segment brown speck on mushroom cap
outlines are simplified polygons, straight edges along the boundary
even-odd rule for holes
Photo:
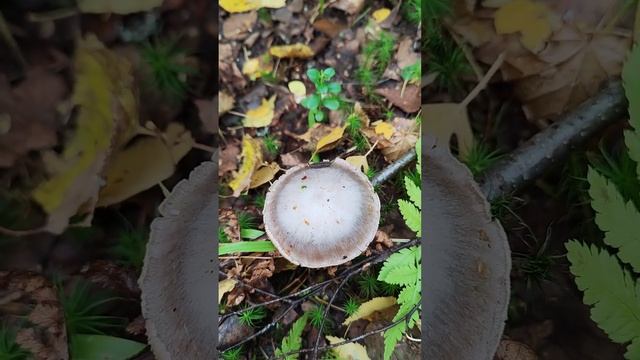
[[[364,174],[344,160],[338,158],[328,167],[312,168],[305,164],[290,169],[273,183],[266,196],[264,214],[265,232],[284,257],[293,263],[312,268],[335,266],[349,261],[362,253],[373,239],[378,228],[380,213],[380,201],[371,184]],[[295,250],[284,252],[290,245],[294,245]],[[290,206],[294,201],[298,208]]]

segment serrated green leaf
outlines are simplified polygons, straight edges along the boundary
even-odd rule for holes
[[[289,352],[296,351],[300,350],[302,339],[301,340],[302,333],[307,323],[308,313],[305,314],[295,321],[287,335],[282,341],[281,347],[276,350],[276,355],[281,356]],[[298,354],[297,354],[286,355],[285,360],[298,360]]]
[[[413,284],[404,288],[403,289],[398,296],[397,302],[400,304],[399,310],[393,319],[394,322],[406,316],[421,300],[421,288],[420,290],[421,283],[418,281]],[[414,314],[417,319],[417,310],[411,317],[409,321],[409,328],[413,327],[414,323]]]
[[[419,209],[421,209],[421,189],[416,185],[414,181],[409,178],[410,177],[405,176],[404,179],[405,188],[410,199],[416,206]]]
[[[612,340],[618,343],[625,343],[631,341],[637,342],[640,335],[640,286],[635,282],[630,274],[622,268],[616,258],[605,251],[601,250],[594,246],[584,245],[576,241],[570,241],[566,244],[568,260],[571,264],[570,270],[576,277],[575,281],[579,289],[584,292],[584,303],[591,306],[591,317],[608,335]]]
[[[409,285],[414,283],[420,271],[415,265],[411,264],[407,264],[404,266],[396,267],[389,270],[384,281],[391,284],[398,285]]]
[[[396,345],[400,339],[402,339],[404,331],[406,330],[406,322],[401,322],[389,329],[384,332],[384,360],[389,360],[394,350]]]
[[[590,168],[587,177],[590,185],[589,194],[592,200],[591,205],[596,212],[595,221],[599,228],[605,233],[604,242],[610,246],[619,249],[618,256],[622,261],[631,265],[636,272],[640,272],[640,232],[637,231],[637,227],[640,222],[640,214],[631,201],[625,201],[616,188],[614,184],[609,181],[595,170]]]
[[[378,276],[378,280],[388,282],[389,274],[393,269],[401,267],[406,267],[414,264],[420,269],[420,265],[421,251],[419,246],[411,247],[412,248],[403,249],[389,256],[385,262],[379,272]]]
[[[629,104],[630,123],[636,131],[640,131],[640,45],[635,45],[625,63],[622,73],[623,84]]]
[[[421,215],[419,210],[411,203],[403,199],[398,199],[399,210],[403,217],[407,226],[413,231],[417,233],[417,236],[421,236]]]

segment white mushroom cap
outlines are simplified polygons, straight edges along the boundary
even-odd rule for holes
[[[264,215],[265,232],[282,255],[292,263],[311,268],[318,268],[338,265],[349,261],[362,253],[373,239],[378,228],[380,216],[380,201],[371,184],[364,174],[344,160],[338,158],[330,166],[314,168],[304,164],[290,169],[272,184],[266,196]]]

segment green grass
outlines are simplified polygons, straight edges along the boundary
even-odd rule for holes
[[[0,359],[5,360],[23,360],[28,358],[29,353],[18,345],[15,340],[16,338],[16,334],[14,330],[10,328],[5,324],[0,324]]]
[[[108,332],[117,330],[124,327],[126,319],[119,317],[104,315],[104,305],[120,299],[116,297],[107,297],[103,295],[91,293],[91,289],[89,283],[84,280],[76,283],[68,293],[63,290],[60,281],[56,282],[56,287],[58,288],[59,296],[64,312],[67,329],[68,334],[99,334],[104,335]]]
[[[362,133],[361,134],[362,123],[358,115],[353,113],[346,118],[347,131],[352,140],[355,147],[358,152],[365,152],[368,148],[368,143],[366,139]]]
[[[272,134],[268,134],[263,138],[263,142],[266,150],[271,156],[275,156],[278,155],[280,149],[280,145],[277,139]]]
[[[262,211],[264,208],[266,198],[265,194],[256,194],[254,199],[254,203],[256,207]]]
[[[393,57],[395,40],[392,34],[386,31],[381,31],[377,38],[369,40],[363,47],[364,61],[356,70],[356,77],[363,89],[365,95],[369,97],[373,96],[373,92],[375,85],[382,75]]]
[[[422,0],[409,0],[402,4],[402,12],[404,16],[409,22],[417,25],[422,22]],[[433,2],[433,0],[427,0],[427,4]]]
[[[194,73],[196,70],[183,64],[183,59],[186,53],[185,50],[178,47],[177,42],[164,40],[145,44],[142,49],[141,53],[143,61],[150,67],[153,84],[164,94],[170,99],[180,101],[184,99],[188,90],[188,86],[186,82],[187,75]]]
[[[224,230],[222,225],[219,225],[218,230],[218,237],[219,243],[230,243],[230,240],[228,235]]]
[[[348,317],[356,313],[360,306],[360,304],[353,298],[349,298],[345,303],[343,307]]]
[[[255,327],[262,319],[266,318],[267,314],[266,309],[261,306],[244,311],[239,314],[239,319],[240,323],[250,327]]]
[[[503,156],[496,150],[491,150],[486,144],[479,142],[475,142],[466,156],[461,161],[467,166],[474,176],[477,176],[495,164]]]
[[[243,349],[241,345],[237,347],[226,351],[221,354],[223,360],[239,360],[244,359]]]
[[[375,297],[379,293],[380,289],[380,284],[377,279],[377,275],[370,271],[361,274],[356,280],[359,290],[361,296],[368,299]]]
[[[325,318],[324,316],[325,308],[322,306],[317,306],[312,309],[308,311],[310,324],[318,330],[324,320],[324,329],[332,328],[333,323],[329,317]]]
[[[125,231],[120,234],[117,239],[117,242],[110,250],[113,256],[121,263],[141,271],[143,264],[146,251],[147,235],[144,231],[135,231]]]
[[[247,229],[252,229],[256,227],[256,219],[250,214],[246,212],[239,211],[238,213],[237,211],[237,219],[240,230]]]

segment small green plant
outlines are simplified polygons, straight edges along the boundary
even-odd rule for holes
[[[307,76],[315,84],[316,92],[306,97],[301,101],[301,105],[309,110],[308,123],[310,128],[317,122],[321,122],[327,118],[322,108],[330,110],[337,110],[341,104],[340,94],[342,90],[340,82],[329,82],[335,75],[335,70],[332,68],[327,68],[321,71],[311,67],[307,72]]]
[[[280,348],[276,349],[275,356],[282,356],[287,353],[300,350],[302,343],[302,334],[307,322],[309,315],[306,313],[294,322],[292,326],[287,335],[283,339]],[[284,360],[296,360],[299,358],[298,353],[284,356]]]
[[[0,359],[5,360],[22,360],[27,359],[29,353],[18,345],[15,340],[15,331],[4,324],[0,324]]]
[[[401,72],[401,76],[403,80],[403,84],[401,94],[403,94],[407,84],[418,84],[421,80],[421,63],[422,62],[418,61],[411,65],[404,67]]]
[[[267,134],[263,139],[263,141],[265,148],[270,155],[274,156],[278,155],[278,153],[280,149],[280,145],[278,141],[273,135],[269,134]]]
[[[422,0],[407,0],[402,6],[403,13],[406,19],[410,22],[414,24],[419,25],[422,21]],[[427,4],[428,3],[434,0],[427,0]]]
[[[348,317],[356,313],[360,306],[358,302],[353,298],[350,297],[345,303],[344,306],[345,313],[346,313]]]
[[[325,318],[324,314],[325,310],[323,306],[317,306],[307,312],[311,325],[316,328],[319,329],[324,321],[324,328],[332,327],[333,323],[329,318]]]
[[[374,275],[371,271],[363,272],[357,279],[357,283],[359,288],[360,295],[366,298],[373,298],[380,292],[379,283],[375,273]]]
[[[264,235],[264,231],[259,230],[254,228],[257,227],[256,220],[252,215],[246,212],[237,212],[237,219],[240,232],[240,237],[243,239],[253,240],[258,238],[263,235]]]
[[[263,211],[266,199],[266,198],[265,194],[256,194],[254,199],[254,203],[257,208]]]
[[[371,167],[370,167],[366,170],[365,175],[366,175],[368,179],[371,179],[375,176],[377,172]]]
[[[640,182],[636,174],[637,163],[632,159],[626,151],[621,151],[617,154],[612,154],[607,151],[601,143],[600,148],[600,155],[592,154],[587,155],[590,165],[599,173],[603,175],[613,183],[625,199],[634,201],[635,205],[640,207]]]
[[[474,176],[477,176],[495,164],[502,157],[497,150],[491,150],[486,144],[479,142],[474,142],[471,148],[462,161],[469,169]]]
[[[221,354],[223,360],[241,360],[243,357],[243,350],[242,346],[239,346],[232,349],[226,351]]]
[[[176,41],[157,41],[153,43],[148,43],[143,46],[142,53],[142,58],[149,67],[154,85],[164,94],[171,99],[175,99],[181,101],[185,96],[188,89],[186,81],[187,75],[194,73],[194,69],[183,64],[183,59],[185,55],[185,51],[177,46]]]
[[[389,64],[394,54],[395,39],[388,31],[380,31],[376,38],[369,40],[365,45],[363,49],[364,59],[362,64],[356,71],[356,77],[363,88],[365,95],[371,97],[376,83],[380,78]]]
[[[230,243],[230,240],[228,234],[225,232],[223,227],[219,225],[218,230],[218,237],[219,243]]]
[[[114,331],[123,327],[126,319],[120,317],[104,315],[103,306],[119,299],[116,297],[108,297],[101,295],[92,294],[89,283],[83,280],[76,282],[67,295],[60,282],[56,282],[61,303],[64,311],[67,330],[67,334],[104,334],[108,331]]]
[[[253,327],[259,322],[264,319],[267,315],[265,308],[261,306],[257,307],[246,310],[239,314],[239,319],[241,323],[247,326]]]
[[[117,239],[117,243],[111,248],[111,253],[122,263],[138,270],[142,269],[143,264],[146,251],[147,237],[147,233],[140,231],[131,230],[129,231],[125,231],[120,234]]]
[[[218,250],[218,255],[224,255],[233,253],[250,252],[268,252],[276,250],[276,249],[272,242],[268,240],[259,240],[255,241],[244,241],[228,243],[220,243]]]
[[[409,200],[402,199],[398,199],[398,207],[406,224],[412,231],[416,232],[417,236],[421,237],[421,190],[417,183],[406,175],[404,178],[404,183],[406,191],[409,197]],[[420,138],[416,144],[417,160],[418,158],[416,169],[417,173],[421,178],[421,158],[420,147],[421,145]]]
[[[640,283],[637,279],[640,274],[640,239],[638,235],[637,226],[640,221],[640,212],[633,202],[626,200],[613,182],[594,168],[589,168],[587,174],[591,204],[595,212],[595,222],[604,233],[603,243],[618,252],[613,253],[606,249],[572,240],[566,243],[567,255],[578,289],[584,292],[584,302],[591,307],[591,317],[604,332],[616,343],[628,344],[625,359],[640,359]],[[622,76],[629,107],[630,122],[632,129],[625,132],[625,141],[631,159],[640,162],[640,46],[635,45],[624,67]],[[640,168],[636,168],[635,178],[640,179]]]
[[[367,151],[368,143],[361,131],[362,127],[362,122],[359,115],[355,113],[352,113],[347,117],[346,122],[347,130],[358,152],[362,152]]]

